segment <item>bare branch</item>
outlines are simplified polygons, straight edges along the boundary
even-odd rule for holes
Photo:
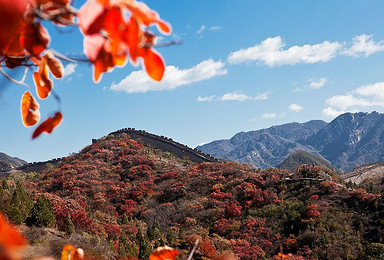
[[[187,259],[187,260],[191,260],[195,251],[196,251],[199,241],[199,239],[197,239],[193,248]]]
[[[168,47],[174,45],[182,45],[183,43],[183,41],[179,41],[173,40],[174,41],[163,43],[157,44],[153,47]]]
[[[7,74],[0,68],[0,73],[6,78],[12,82],[12,83],[20,85],[25,86],[28,88],[29,88],[29,85],[25,83],[24,82],[25,77],[24,74],[22,79],[23,80],[18,81],[14,79]],[[26,75],[25,71],[24,73]]]
[[[64,60],[71,62],[90,62],[90,60],[88,59],[84,59],[70,58],[60,53],[55,50],[51,49],[56,57],[57,57]]]

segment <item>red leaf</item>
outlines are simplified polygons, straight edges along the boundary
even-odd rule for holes
[[[50,39],[49,35],[46,29],[39,23],[31,25],[26,23],[24,26],[23,31],[20,38],[20,43],[30,54],[35,55],[39,55],[45,50],[49,43]]]
[[[33,139],[34,139],[44,132],[48,133],[49,134],[61,123],[62,119],[62,114],[61,112],[57,112],[53,117],[49,117],[37,127],[33,133],[32,138]]]
[[[144,64],[145,69],[148,75],[153,79],[157,81],[161,80],[164,74],[165,69],[165,65],[163,60],[161,56],[155,51],[151,49],[147,49],[143,54]]]
[[[105,19],[107,15],[107,10],[103,4],[96,0],[88,0],[83,6],[80,10],[78,14],[79,24],[80,28],[84,34],[86,34],[91,35],[99,32],[102,28]]]
[[[26,127],[32,126],[36,124],[40,119],[39,105],[35,99],[30,93],[31,92],[27,91],[23,94],[21,101],[21,112],[23,123]]]
[[[1,23],[0,30],[0,53],[2,53],[4,48],[9,44],[10,40],[14,37],[15,33],[19,30],[20,22],[23,18],[27,6],[25,0],[0,0],[0,25]]]
[[[179,252],[176,250],[172,248],[167,246],[162,246],[164,247],[159,247],[153,251],[149,257],[149,260],[174,260],[178,256]]]
[[[0,259],[17,259],[21,258],[22,249],[26,246],[26,241],[18,230],[13,226],[7,222],[4,216],[0,212],[0,249],[1,247],[0,254]]]
[[[131,59],[134,64],[136,64],[138,55],[137,50],[138,46],[140,42],[140,34],[142,34],[142,33],[137,22],[134,18],[131,17],[126,27],[126,30],[123,35],[123,39],[127,45],[129,49],[129,52]]]

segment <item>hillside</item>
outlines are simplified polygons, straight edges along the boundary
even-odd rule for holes
[[[243,260],[258,259],[271,259],[281,251],[294,254],[299,259],[368,259],[384,253],[384,245],[381,240],[384,235],[384,226],[380,223],[384,214],[384,201],[378,194],[368,194],[363,189],[347,190],[334,175],[331,181],[321,181],[321,173],[325,170],[318,166],[299,169],[293,176],[280,169],[256,170],[249,166],[231,162],[206,162],[198,164],[152,147],[146,146],[132,139],[125,132],[118,135],[109,135],[93,142],[78,153],[64,158],[57,166],[39,173],[30,173],[24,176],[28,190],[24,191],[20,182],[20,176],[9,176],[0,186],[0,209],[13,221],[35,225],[29,211],[40,195],[44,194],[50,202],[55,218],[54,230],[35,227],[23,228],[33,247],[38,249],[43,244],[46,251],[55,255],[64,243],[73,243],[84,248],[88,257],[138,256],[142,259],[147,259],[146,254],[161,244],[167,244],[178,249],[181,253],[180,259],[185,259],[196,240],[201,241],[193,259],[208,259],[225,252],[233,252]]]
[[[370,180],[381,181],[384,177],[384,162],[378,162],[380,163],[375,163],[367,165],[363,165],[356,168],[352,171],[344,174],[340,176],[346,181],[344,182],[351,182],[355,184],[359,184],[366,180]]]
[[[12,157],[4,153],[0,152],[0,171],[7,171],[18,167],[23,165],[27,163],[27,162],[23,160],[16,157]]]
[[[223,158],[243,163],[248,163],[257,168],[266,168],[275,167],[283,161],[290,154],[298,150],[302,150],[317,154],[317,153],[312,147],[300,143],[299,140],[311,136],[325,126],[326,122],[319,120],[315,120],[304,123],[291,123],[260,130],[247,132],[241,132],[235,135],[230,140],[217,140],[196,148],[217,158]]]
[[[292,154],[277,167],[277,168],[282,169],[287,169],[291,171],[292,172],[296,171],[301,165],[305,164],[310,165],[314,164],[315,165],[320,166],[330,171],[340,174],[343,172],[328,162],[328,161],[321,157],[317,156],[316,156],[305,151],[297,151]]]

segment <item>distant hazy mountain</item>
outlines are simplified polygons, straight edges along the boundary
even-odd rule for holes
[[[325,168],[336,173],[340,174],[343,172],[342,171],[323,158],[322,156],[316,156],[312,154],[305,151],[297,151],[292,154],[277,167],[277,168],[282,169],[287,169],[293,172],[303,164],[308,164],[310,165],[314,163],[315,165],[324,167]]]
[[[214,156],[233,160],[244,163],[249,163],[256,167],[264,168],[277,166],[291,154],[298,150],[303,150],[324,158],[343,171],[349,171],[358,166],[380,161],[384,161],[384,115],[376,112],[366,113],[347,113],[339,116],[328,124],[321,120],[307,122],[302,124],[296,123],[291,123],[260,130],[248,132],[240,132],[228,140],[223,140],[215,141],[196,148]]]
[[[326,126],[303,142],[303,144],[312,146],[326,159],[336,166],[347,172],[361,165],[384,161],[384,115],[376,112],[371,113],[347,113],[339,116]]]
[[[298,150],[304,150],[319,155],[313,147],[300,143],[299,139],[305,139],[312,135],[328,124],[320,120],[314,120],[306,123],[290,123],[255,131],[245,132],[241,132],[235,135],[230,140],[220,140],[196,147],[204,152],[212,155],[216,157],[228,159],[244,163],[249,163],[256,167],[266,168],[275,167],[285,159],[292,153]]]
[[[16,157],[12,157],[4,153],[0,152],[0,171],[9,170],[13,168],[16,168],[23,165],[27,163],[27,162],[23,160]]]

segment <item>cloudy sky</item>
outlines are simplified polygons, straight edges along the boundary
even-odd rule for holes
[[[166,73],[161,83],[152,82],[139,67],[126,66],[103,76],[99,84],[92,83],[92,68],[86,63],[66,63],[66,77],[54,82],[55,90],[62,99],[63,123],[51,136],[44,135],[33,141],[30,137],[33,129],[23,127],[20,117],[20,98],[25,89],[2,79],[0,90],[0,151],[30,161],[37,161],[64,156],[78,151],[90,142],[120,128],[133,127],[169,137],[193,147],[216,139],[229,138],[237,132],[254,130],[289,122],[305,122],[313,119],[332,120],[340,114],[349,111],[384,112],[384,1],[380,0],[324,0],[304,1],[300,0],[252,1],[247,0],[199,1],[171,0],[163,1],[151,1],[145,2],[173,25],[173,34],[159,38],[159,43],[166,43],[174,40],[183,41],[182,45],[158,48],[167,64]],[[82,51],[82,39],[78,30],[49,28],[52,36],[51,48],[70,56],[79,56]],[[57,108],[55,100],[40,101],[42,118]],[[85,1],[76,1],[77,7]],[[15,77],[22,76],[15,71]]]

